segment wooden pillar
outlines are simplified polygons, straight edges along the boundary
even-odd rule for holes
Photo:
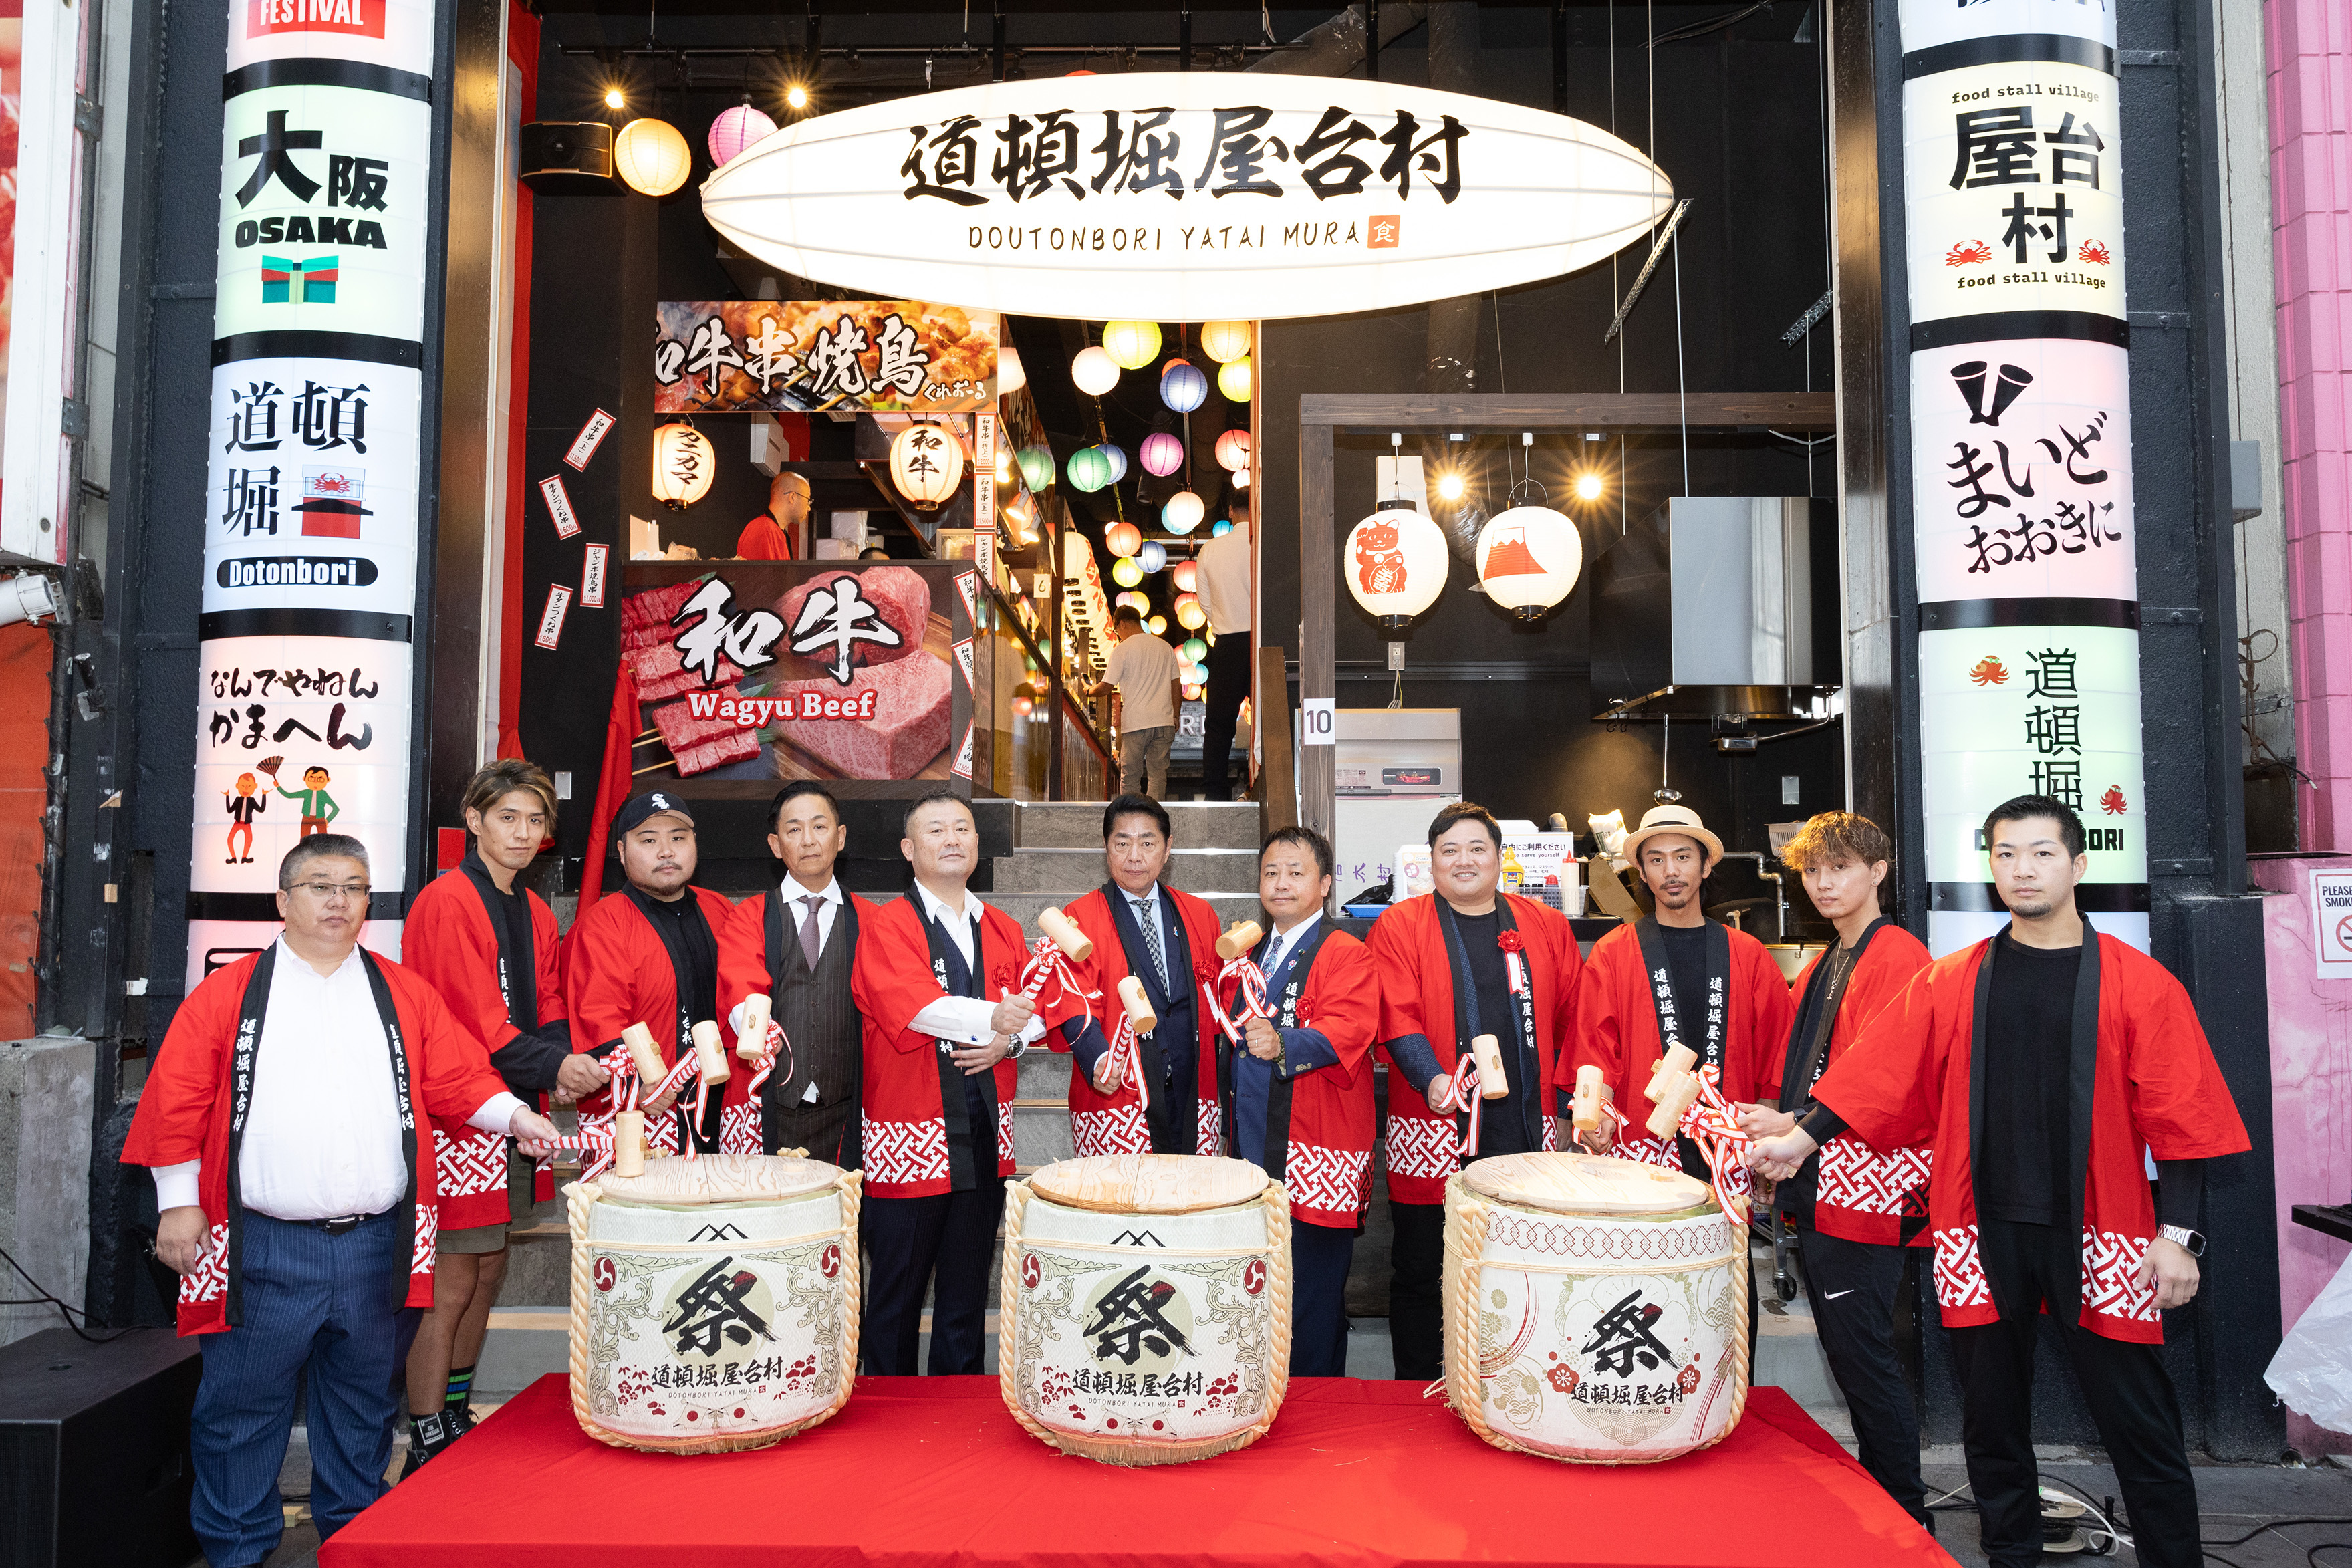
[[[1299,521],[1301,636],[1300,640],[1300,700],[1336,696],[1334,652],[1337,583],[1334,505],[1334,428],[1330,424],[1302,422]],[[1329,838],[1334,829],[1334,749],[1327,745],[1299,749],[1299,812],[1301,823]],[[1271,732],[1278,744],[1289,730],[1287,715]]]

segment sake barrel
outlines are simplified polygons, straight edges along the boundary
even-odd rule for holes
[[[1745,1224],[1721,1211],[1706,1184],[1654,1165],[1591,1154],[1538,1152],[1482,1159],[1447,1182],[1443,1289],[1444,1363],[1448,1401],[1477,1434],[1494,1446],[1581,1463],[1645,1463],[1669,1459],[1720,1441],[1740,1419],[1749,1383]]]
[[[1114,1465],[1142,1466],[1192,1461],[1246,1447],[1270,1427],[1285,1395],[1290,1349],[1289,1201],[1257,1165],[1235,1159],[1132,1152],[1062,1161],[1009,1185],[1002,1274],[999,1355],[1002,1394],[1010,1412],[1033,1435],[1062,1450]]]
[[[602,1176],[567,1186],[572,1248],[570,1373],[574,1414],[587,1434],[613,1446],[679,1453],[709,1453],[766,1447],[836,1414],[850,1395],[857,1357],[860,1299],[857,1225],[861,1177],[830,1164],[801,1158],[718,1153],[695,1159],[650,1157],[638,1177]]]

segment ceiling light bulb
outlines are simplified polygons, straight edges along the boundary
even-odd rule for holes
[[[810,97],[807,88],[801,83],[795,82],[788,86],[785,97],[788,106],[794,110],[805,109],[809,102]]]
[[[1440,479],[1438,488],[1441,498],[1448,501],[1459,500],[1464,494],[1465,487],[1463,479],[1458,473],[1446,473]]]
[[[607,108],[616,110],[623,109],[625,105],[625,100],[619,87],[609,88],[604,93],[603,101]]]
[[[1605,487],[1601,477],[1597,471],[1587,471],[1577,479],[1574,488],[1576,496],[1581,500],[1591,501],[1600,499]]]

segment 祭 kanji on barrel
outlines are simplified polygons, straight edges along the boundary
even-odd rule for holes
[[[614,1170],[567,1187],[572,1246],[570,1374],[574,1414],[587,1434],[612,1446],[677,1453],[722,1452],[766,1447],[830,1418],[847,1400],[855,1379],[860,1315],[860,1261],[857,1239],[860,1175],[823,1162],[779,1156],[707,1152],[698,1159],[653,1158],[632,1178]]]
[[[1708,1184],[1658,1166],[1599,1155],[1541,1152],[1500,1156],[1475,1163],[1447,1182],[1443,1287],[1444,1372],[1448,1401],[1476,1434],[1496,1447],[1580,1463],[1621,1464],[1667,1460],[1720,1441],[1739,1421],[1749,1384],[1745,1215],[1727,1214]]]
[[[1270,1427],[1285,1396],[1290,1355],[1290,1218],[1287,1193],[1248,1161],[1189,1155],[1126,1153],[1058,1162],[1010,1186],[1004,1226],[999,1349],[1001,1386],[1007,1408],[1028,1431],[1063,1451],[1115,1465],[1143,1466],[1199,1460],[1249,1446]]]

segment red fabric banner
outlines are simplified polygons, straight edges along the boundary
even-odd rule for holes
[[[586,1436],[574,1422],[563,1377],[546,1376],[336,1535],[321,1551],[323,1568],[575,1568],[582,1563],[625,1560],[634,1568],[764,1563],[901,1565],[1136,1563],[1295,1568],[1299,1562],[1454,1567],[1465,1561],[1642,1568],[1815,1568],[1825,1563],[1949,1565],[1951,1560],[1779,1388],[1754,1390],[1742,1425],[1717,1448],[1665,1464],[1614,1468],[1567,1465],[1486,1447],[1448,1409],[1407,1383],[1296,1379],[1272,1432],[1251,1449],[1194,1464],[1129,1470],[1063,1457],[1029,1436],[1003,1409],[996,1378],[861,1378],[847,1407],[829,1423],[765,1451],[688,1458],[611,1448]]]

